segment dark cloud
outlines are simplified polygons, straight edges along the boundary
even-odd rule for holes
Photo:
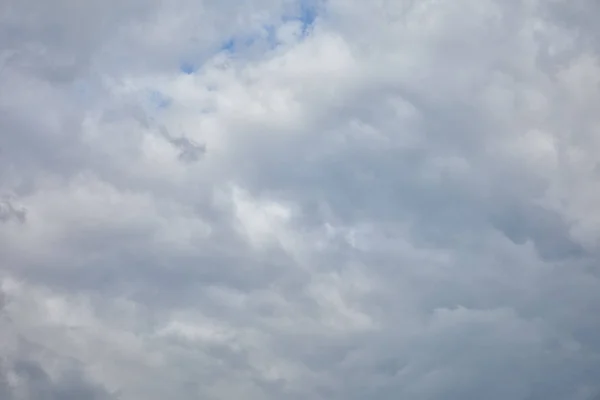
[[[179,154],[178,158],[184,162],[196,162],[203,156],[206,151],[206,146],[203,144],[199,144],[192,140],[184,136],[180,137],[173,137],[164,126],[160,128],[161,133],[173,146],[179,150]]]
[[[15,206],[10,198],[6,198],[0,199],[0,221],[5,222],[12,220],[15,220],[22,223],[26,221],[26,209],[21,207]]]

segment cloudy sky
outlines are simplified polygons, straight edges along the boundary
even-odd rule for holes
[[[0,398],[10,400],[366,400],[596,400],[600,396],[600,30],[596,24],[600,6],[593,0],[0,0]]]

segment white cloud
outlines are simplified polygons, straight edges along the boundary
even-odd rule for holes
[[[157,1],[53,2],[9,0],[0,6],[0,395],[9,400],[58,399],[365,399],[595,399],[600,393],[597,377],[600,373],[598,241],[598,168],[599,38],[591,17],[598,8],[590,1],[354,1]]]

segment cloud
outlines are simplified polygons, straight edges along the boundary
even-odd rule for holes
[[[40,366],[32,362],[25,360],[17,360],[11,367],[9,371],[4,370],[1,382],[0,391],[5,399],[45,399],[52,400],[65,399],[65,400],[86,398],[91,399],[111,399],[118,398],[97,387],[86,382],[79,376],[77,371],[69,373],[54,382]],[[15,380],[15,384],[8,383],[9,380]],[[9,375],[11,379],[7,378]]]
[[[112,1],[86,4],[65,0],[48,7],[43,1],[8,1],[0,7],[0,273],[1,292],[0,397],[10,399],[307,399],[554,399],[593,400],[599,395],[600,353],[598,306],[600,302],[597,138],[599,90],[598,36],[588,17],[597,7],[588,1],[368,2],[351,0],[307,1]]]
[[[5,222],[15,220],[22,223],[25,222],[26,216],[26,210],[21,207],[15,206],[8,196],[0,201],[0,221]]]
[[[187,162],[191,162],[198,161],[201,156],[206,152],[206,145],[201,145],[185,137],[172,137],[167,130],[163,125],[160,129],[162,135],[176,148],[180,150],[178,158],[182,161]]]

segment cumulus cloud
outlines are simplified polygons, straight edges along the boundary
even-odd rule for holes
[[[294,0],[218,1],[75,1],[8,0],[0,4],[0,397],[12,400],[55,399],[397,399],[449,399],[596,400],[600,394],[600,301],[598,192],[600,74],[598,33],[590,18],[598,8],[592,1],[491,0],[423,1]]]

